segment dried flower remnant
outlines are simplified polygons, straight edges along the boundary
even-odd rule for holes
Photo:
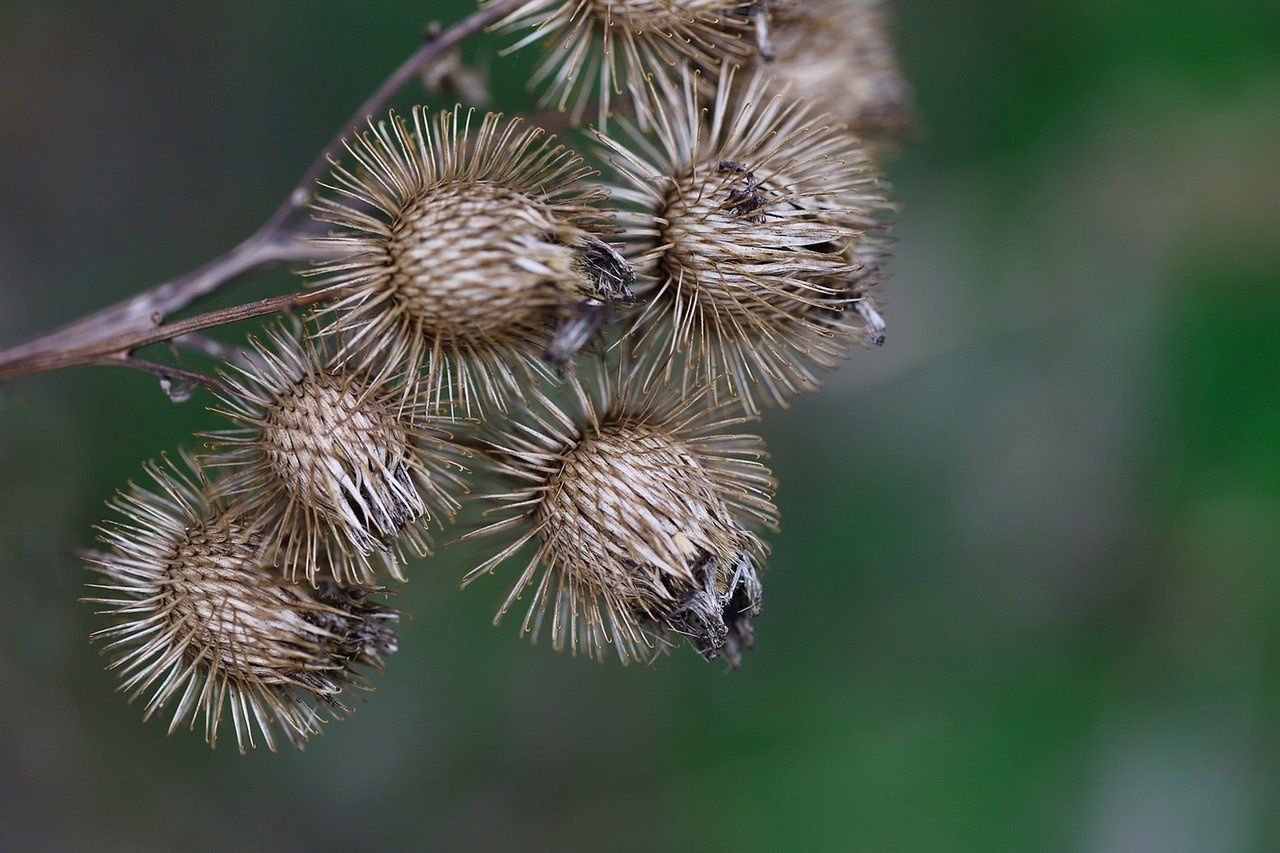
[[[276,728],[299,749],[330,715],[339,718],[351,710],[337,698],[348,689],[371,690],[359,668],[382,670],[384,657],[397,650],[397,613],[375,602],[374,589],[325,581],[315,588],[289,582],[268,557],[257,534],[209,495],[208,485],[190,457],[179,463],[147,464],[154,491],[134,485],[111,503],[121,516],[99,528],[110,552],[89,552],[83,559],[103,579],[86,601],[100,605],[115,624],[94,634],[104,647],[131,701],[147,693],[145,719],[171,706],[170,734],[185,723],[193,730],[201,717],[206,741],[215,746],[224,712],[228,707],[240,752],[256,746],[258,736],[274,752]]]
[[[724,655],[735,667],[755,639],[750,619],[759,613],[762,591],[758,574],[768,548],[750,528],[759,525],[776,528],[772,477],[759,460],[764,454],[759,438],[726,432],[744,420],[707,407],[701,397],[663,399],[633,391],[639,384],[629,374],[612,383],[602,367],[592,388],[572,382],[578,417],[544,398],[525,417],[491,439],[492,470],[513,484],[511,491],[488,497],[506,517],[468,535],[467,539],[517,530],[516,540],[466,575],[466,584],[491,571],[532,542],[537,546],[498,612],[497,622],[530,585],[535,589],[521,630],[536,639],[549,614],[553,648],[581,650],[590,657],[603,660],[611,643],[623,663],[650,658],[684,635],[708,661]]]
[[[583,180],[592,173],[573,152],[536,129],[491,113],[473,130],[470,112],[443,111],[431,119],[418,107],[409,123],[393,114],[348,145],[354,168],[336,167],[330,196],[318,201],[319,216],[337,227],[323,242],[347,253],[342,259],[318,265],[310,272],[340,297],[324,310],[331,321],[325,331],[338,335],[344,359],[389,372],[423,366],[425,386],[432,402],[454,396],[468,414],[485,402],[502,410],[508,398],[520,396],[523,379],[547,372],[546,363],[562,366],[610,319],[612,304],[629,299],[634,272],[601,238],[613,230],[608,215],[594,206],[605,194]]]
[[[916,123],[913,93],[901,72],[889,31],[889,13],[883,0],[807,0],[785,6],[774,20],[775,59],[768,69],[778,80],[792,85],[799,96],[815,99],[858,135],[881,142],[906,140],[914,130]]]
[[[740,0],[528,0],[498,25],[507,31],[530,31],[506,52],[546,40],[545,58],[532,78],[532,85],[548,84],[543,103],[555,103],[561,111],[571,106],[573,123],[580,123],[593,94],[599,99],[598,120],[603,127],[609,118],[611,98],[628,92],[635,107],[643,110],[649,77],[686,65],[714,72],[724,63],[742,63],[767,45],[768,20],[776,0],[761,0],[745,3]]]
[[[645,307],[631,335],[635,353],[657,353],[668,378],[679,371],[684,389],[710,384],[716,401],[739,397],[749,412],[757,412],[762,401],[781,405],[790,396],[819,386],[818,368],[835,368],[859,338],[878,339],[883,325],[873,328],[857,305],[875,311],[867,292],[880,278],[887,227],[880,218],[888,207],[878,178],[858,142],[805,101],[770,91],[768,78],[757,74],[741,89],[730,70],[718,78],[714,102],[705,110],[696,80],[686,74],[682,86],[654,90],[655,140],[630,127],[627,142],[600,134],[621,182],[613,196],[630,207],[619,216],[627,226],[630,253],[646,280]]]
[[[231,392],[220,396],[216,411],[233,421],[235,428],[208,434],[214,445],[206,463],[227,473],[216,487],[240,518],[261,532],[265,546],[280,553],[281,562],[314,582],[323,569],[340,582],[373,580],[372,554],[397,579],[404,579],[399,567],[409,553],[421,556],[430,552],[428,525],[452,519],[459,505],[455,494],[465,490],[458,459],[461,453],[445,429],[452,423],[407,380],[393,380],[343,364],[326,342],[301,341],[284,330],[269,330],[266,342],[253,339],[242,364],[233,365],[223,377]]]

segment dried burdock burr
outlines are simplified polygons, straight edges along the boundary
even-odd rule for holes
[[[768,70],[780,81],[791,84],[799,95],[817,100],[855,133],[880,144],[906,141],[916,128],[916,115],[912,90],[902,75],[889,30],[889,12],[883,0],[806,0],[779,7],[774,22],[775,57]]]
[[[888,207],[880,181],[858,141],[804,100],[771,90],[767,77],[758,74],[739,87],[732,69],[719,77],[713,102],[705,107],[696,79],[686,74],[680,86],[661,84],[654,91],[655,128],[652,139],[632,127],[624,137],[598,136],[612,160],[619,184],[613,196],[627,207],[619,218],[627,224],[628,249],[642,275],[645,306],[630,334],[633,351],[658,356],[655,364],[684,390],[709,386],[716,402],[739,398],[749,412],[819,386],[818,370],[835,367],[859,340],[881,341],[884,327],[868,291],[881,277],[887,227],[882,218]]]
[[[325,309],[326,331],[339,337],[344,360],[380,370],[422,369],[429,399],[454,398],[468,414],[487,403],[501,409],[532,378],[566,362],[610,319],[612,303],[629,299],[634,274],[626,262],[600,238],[612,233],[609,215],[594,206],[606,194],[584,182],[593,173],[573,152],[536,128],[490,113],[473,129],[471,112],[445,110],[431,119],[418,107],[409,122],[394,115],[347,144],[351,164],[335,168],[329,194],[318,201],[319,216],[337,229],[322,242],[346,255],[311,270],[321,286],[334,288],[338,299]]]
[[[754,640],[751,618],[759,612],[762,593],[759,576],[767,548],[753,528],[777,526],[772,477],[759,460],[765,455],[759,438],[730,432],[745,419],[708,408],[699,396],[666,398],[638,392],[639,380],[628,372],[612,381],[602,366],[591,384],[570,383],[575,403],[567,409],[545,398],[488,440],[492,471],[511,484],[510,490],[489,497],[501,519],[468,534],[466,538],[513,533],[514,541],[466,575],[466,584],[491,571],[533,542],[533,552],[497,613],[499,621],[526,589],[534,589],[521,631],[535,638],[548,627],[555,650],[569,649],[602,660],[611,644],[622,662],[651,659],[682,635],[708,660],[725,657],[735,666]]]
[[[561,111],[570,107],[573,123],[579,123],[593,95],[598,99],[598,119],[602,127],[608,122],[612,97],[628,93],[636,109],[644,109],[648,80],[655,74],[665,75],[684,65],[714,73],[725,63],[742,63],[757,54],[768,54],[768,23],[777,0],[758,0],[744,3],[740,0],[529,0],[503,19],[499,26],[510,31],[529,30],[508,52],[539,41],[546,41],[545,57],[531,81],[535,85],[547,84],[543,103],[554,103]]]
[[[371,580],[377,564],[402,580],[401,565],[408,556],[430,553],[429,527],[453,519],[459,504],[456,495],[465,490],[459,451],[447,430],[454,422],[423,394],[412,377],[394,378],[342,362],[328,340],[302,339],[282,328],[273,328],[264,340],[252,339],[242,358],[228,367],[216,411],[234,422],[233,428],[207,434],[212,446],[204,464],[224,474],[215,487],[235,514],[259,533],[266,547],[279,553],[280,562],[313,581],[325,573],[340,583]]]
[[[133,485],[110,504],[120,515],[99,528],[109,551],[86,553],[83,559],[102,578],[87,601],[101,606],[114,625],[95,633],[131,701],[146,694],[145,719],[172,707],[168,732],[202,719],[206,741],[215,746],[224,712],[229,710],[240,752],[256,746],[259,737],[274,752],[277,730],[298,748],[330,717],[344,716],[350,709],[339,700],[343,691],[371,689],[360,669],[382,670],[384,656],[396,651],[398,613],[376,602],[378,589],[325,581],[316,587],[291,583],[263,546],[260,537],[209,493],[208,484],[193,461],[184,455],[179,462],[150,463],[145,467],[154,484],[150,489]]]

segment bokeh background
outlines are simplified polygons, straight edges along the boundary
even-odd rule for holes
[[[1273,2],[900,0],[900,47],[925,120],[921,140],[887,167],[902,202],[885,350],[862,352],[823,391],[765,419],[785,526],[775,543],[759,648],[731,675],[685,651],[654,670],[593,665],[519,642],[514,626],[489,627],[501,580],[460,592],[456,581],[478,552],[459,545],[418,566],[399,601],[415,615],[373,699],[301,754],[210,752],[196,734],[169,737],[124,703],[85,637],[98,622],[78,598],[83,573],[63,551],[90,544],[104,499],[149,457],[216,423],[199,401],[173,406],[145,375],[91,367],[0,388],[0,845],[87,849],[434,846],[551,848],[1244,850],[1280,846],[1280,93],[1280,8]],[[460,18],[465,2],[2,0],[0,17],[0,343],[12,342],[210,258],[253,230],[354,106],[416,43],[426,20]],[[530,55],[493,64],[498,105],[523,111]],[[278,271],[232,289],[226,300],[286,291],[291,279]],[[471,52],[487,64],[499,43],[486,37]]]

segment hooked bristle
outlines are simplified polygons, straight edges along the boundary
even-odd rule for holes
[[[411,380],[391,381],[342,363],[325,342],[302,341],[282,329],[268,330],[266,343],[253,339],[241,366],[225,376],[226,392],[217,411],[237,424],[235,428],[209,434],[213,447],[207,463],[227,473],[216,488],[235,512],[259,529],[267,547],[280,551],[282,561],[314,582],[323,567],[338,581],[373,581],[372,555],[397,579],[403,579],[400,567],[409,554],[421,556],[430,552],[429,526],[451,520],[459,507],[455,493],[465,490],[457,460],[461,453],[446,431],[453,419],[438,414]]]
[[[332,289],[337,301],[321,310],[345,360],[380,371],[423,370],[423,384],[433,401],[454,400],[468,416],[488,404],[500,410],[533,378],[550,375],[545,361],[560,367],[611,318],[608,310],[593,313],[590,328],[574,327],[571,348],[561,330],[588,307],[627,298],[634,275],[624,260],[600,241],[611,229],[609,215],[593,206],[605,193],[583,182],[592,173],[573,152],[536,129],[490,112],[473,134],[470,112],[460,122],[460,110],[439,112],[431,121],[419,107],[409,123],[393,114],[347,146],[355,166],[334,170],[332,196],[318,201],[319,217],[337,229],[321,241],[348,254],[338,260],[320,263],[309,272],[319,287]]]
[[[573,382],[577,404],[574,414],[544,398],[509,429],[493,434],[488,455],[494,472],[513,482],[513,491],[489,497],[512,513],[467,537],[520,529],[517,541],[469,573],[467,583],[497,567],[527,543],[536,542],[536,551],[498,613],[501,618],[525,588],[535,588],[522,631],[537,636],[550,610],[552,646],[602,658],[611,644],[623,663],[651,658],[682,634],[709,660],[723,655],[736,665],[742,648],[750,646],[750,618],[759,612],[760,588],[757,574],[768,549],[751,528],[777,525],[769,471],[757,461],[764,454],[759,438],[723,432],[741,420],[707,408],[703,399],[666,399],[636,392],[639,376],[628,375],[612,382],[601,367],[594,390]]]
[[[600,134],[622,182],[613,195],[630,206],[620,217],[628,225],[629,253],[645,277],[644,306],[632,329],[632,355],[665,361],[662,374],[685,390],[709,385],[716,402],[740,399],[747,412],[757,413],[762,402],[783,405],[789,397],[820,385],[818,370],[837,367],[866,326],[851,307],[878,278],[887,227],[881,219],[887,207],[878,178],[858,142],[804,101],[771,91],[768,79],[759,73],[741,87],[730,70],[719,76],[714,102],[705,108],[696,78],[686,73],[682,87],[663,86],[653,90],[656,142],[631,127],[628,143]]]
[[[206,740],[215,746],[224,709],[229,706],[240,751],[256,746],[255,728],[269,749],[275,750],[275,728],[298,748],[326,720],[319,703],[337,717],[350,711],[337,697],[347,688],[371,689],[354,667],[381,669],[383,658],[397,649],[396,613],[372,601],[369,587],[343,588],[329,581],[318,589],[289,582],[256,531],[235,517],[212,492],[195,462],[184,454],[181,463],[148,464],[147,470],[158,490],[133,486],[111,504],[123,518],[106,522],[101,529],[110,552],[93,552],[84,559],[105,581],[89,586],[97,592],[85,600],[103,606],[115,624],[93,635],[109,641],[104,649],[131,700],[148,693],[145,718],[176,702],[168,731],[203,717]]]

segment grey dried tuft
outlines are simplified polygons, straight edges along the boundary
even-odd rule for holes
[[[912,89],[903,77],[889,32],[889,13],[883,0],[806,0],[782,6],[775,17],[775,57],[768,70],[781,82],[791,85],[799,95],[819,102],[854,132],[880,145],[907,141],[915,130],[917,120]]]

